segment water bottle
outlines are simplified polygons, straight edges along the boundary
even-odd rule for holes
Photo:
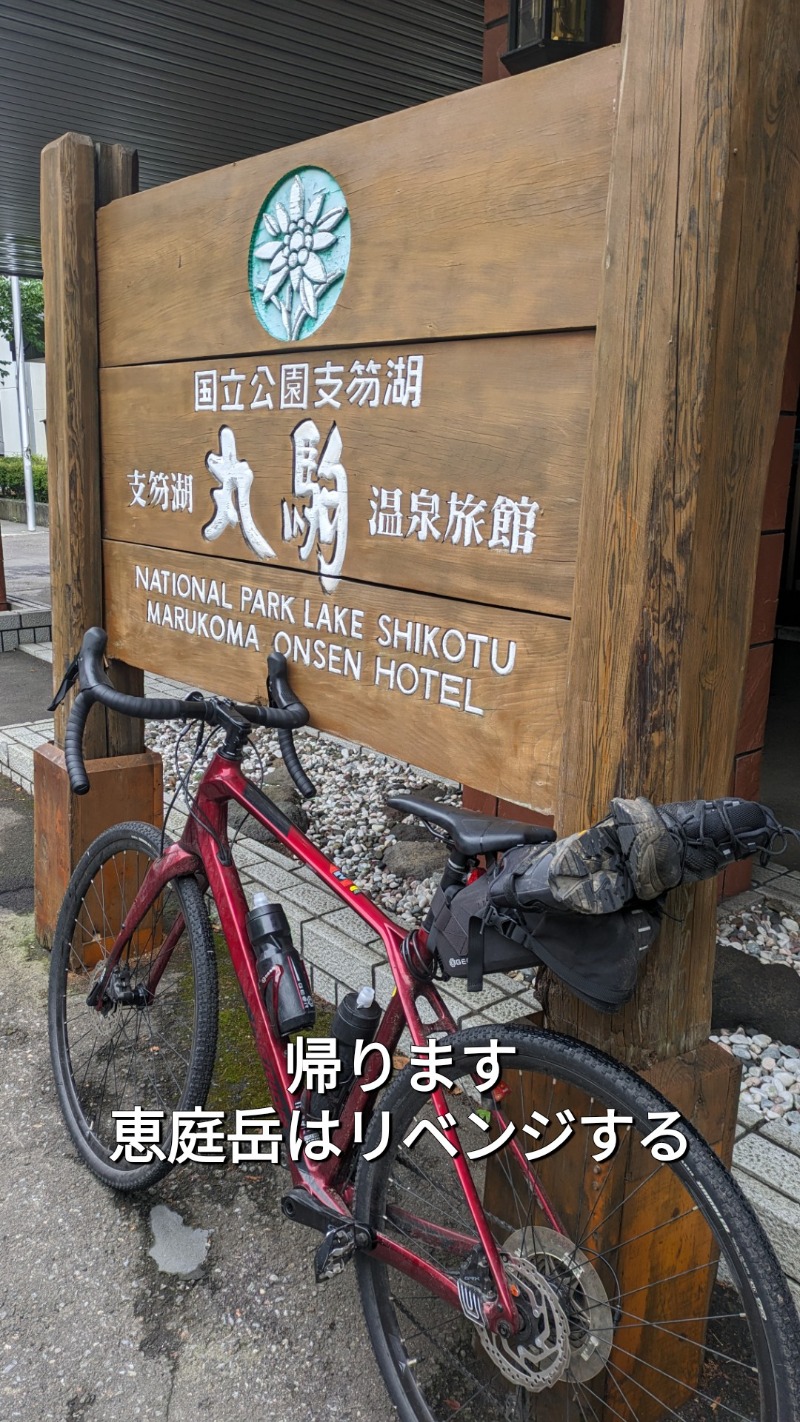
[[[341,1068],[337,1086],[333,1092],[328,1093],[312,1092],[309,1110],[309,1120],[320,1120],[322,1109],[328,1109],[333,1117],[337,1116],[355,1079],[355,1057],[357,1044],[369,1042],[373,1040],[381,1015],[381,1010],[375,999],[374,989],[364,986],[358,993],[351,991],[342,1000],[337,1008],[331,1023],[330,1034],[337,1041],[337,1057]]]
[[[316,1016],[312,993],[304,965],[293,945],[289,925],[281,905],[270,902],[266,893],[257,891],[246,919],[248,935],[255,955],[259,984],[263,993],[273,991],[270,984],[274,969],[279,968],[275,1001],[279,1031],[285,1037],[298,1030],[313,1027]]]
[[[374,989],[364,986],[359,992],[349,992],[342,1000],[336,1010],[331,1025],[331,1034],[337,1041],[338,1051],[337,1055],[341,1065],[340,1090],[350,1086],[355,1076],[356,1043],[372,1041],[380,1021],[381,1011],[375,999]]]

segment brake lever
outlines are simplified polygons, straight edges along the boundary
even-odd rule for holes
[[[76,683],[78,679],[79,669],[78,656],[76,656],[68,667],[60,685],[47,709],[53,713],[64,701],[69,691]]]

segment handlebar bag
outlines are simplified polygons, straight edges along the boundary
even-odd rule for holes
[[[428,938],[446,976],[468,979],[469,991],[481,991],[483,975],[545,965],[552,969],[577,996],[599,1011],[616,1011],[633,996],[642,957],[658,935],[661,919],[661,901],[633,902],[620,911],[594,918],[578,913],[549,909],[533,912],[497,910],[488,900],[491,874],[485,874],[466,885],[437,890],[431,908],[433,921]]]

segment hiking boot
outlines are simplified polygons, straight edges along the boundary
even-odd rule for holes
[[[489,894],[493,904],[522,908],[556,908],[594,915],[615,913],[633,900],[652,901],[678,884],[695,882],[715,876],[732,862],[760,852],[762,860],[785,849],[785,831],[767,806],[734,798],[680,802],[654,807],[644,796],[632,800],[612,799],[610,814],[587,830],[545,846],[520,846],[507,853]]]
[[[782,853],[786,846],[786,836],[797,832],[782,827],[770,809],[765,805],[736,798],[722,798],[711,801],[699,800],[666,804],[658,807],[658,813],[676,843],[680,845],[681,865],[680,883],[691,883],[712,877],[724,869],[732,862],[759,853],[764,864],[771,855]]]
[[[616,912],[633,899],[653,900],[680,881],[681,863],[679,846],[655,807],[644,796],[633,800],[613,799],[609,816],[588,829],[556,844],[548,880],[554,897],[562,906],[584,914],[604,914]]]
[[[507,853],[489,895],[494,904],[528,909],[555,908],[593,915],[614,913],[634,899],[654,899],[680,881],[680,852],[669,830],[652,803],[642,797],[635,800],[613,799],[610,814],[589,829],[535,850],[523,845]]]
[[[760,852],[764,858],[785,848],[784,831],[766,805],[732,798],[680,802],[654,807],[644,796],[633,800],[613,799],[609,816],[591,828],[554,845],[548,881],[557,903],[585,914],[613,913],[634,899],[650,901],[679,884],[695,882],[715,876],[733,862]]]
[[[611,803],[612,812],[623,857],[631,880],[634,896],[644,900],[652,900],[679,884],[682,878],[681,841],[672,824],[664,820],[660,807],[655,807],[647,798],[639,797],[632,800],[614,798]]]

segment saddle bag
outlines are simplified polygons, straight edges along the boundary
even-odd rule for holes
[[[655,940],[661,921],[661,902],[633,903],[615,913],[592,918],[576,913],[551,909],[538,911],[498,910],[488,901],[492,875],[488,872],[467,885],[437,890],[431,908],[433,922],[428,937],[446,977],[467,978],[469,991],[481,991],[484,975],[545,965],[552,969],[576,995],[600,1011],[615,1011],[632,997],[642,956]]]

